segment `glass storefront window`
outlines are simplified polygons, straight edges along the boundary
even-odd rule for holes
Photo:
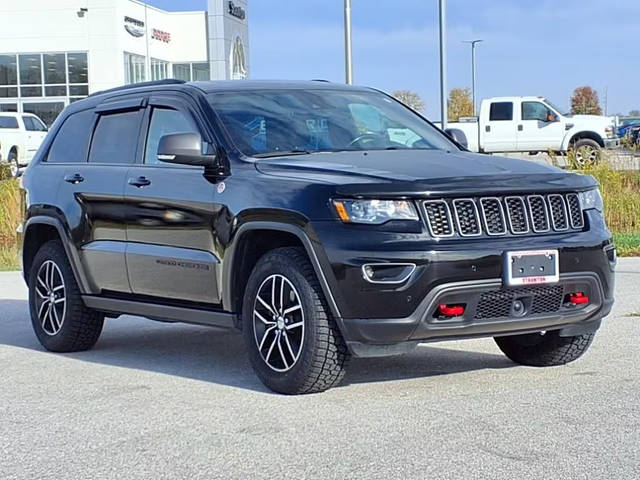
[[[18,91],[17,87],[0,87],[0,98],[6,98],[17,97],[18,95]]]
[[[192,66],[193,73],[192,80],[195,81],[206,81],[210,80],[210,70],[208,61],[201,63],[193,63]]]
[[[67,94],[67,89],[66,85],[59,85],[57,86],[45,86],[45,96],[66,96]]]
[[[168,78],[168,70],[169,62],[157,59],[151,58],[151,80],[160,80]]]
[[[186,81],[191,81],[191,65],[188,63],[173,63],[173,76],[174,78]]]
[[[32,113],[39,117],[47,126],[51,126],[53,122],[65,106],[64,102],[25,102],[23,105],[23,112]]]
[[[87,53],[67,53],[68,71],[68,78],[69,83],[88,83],[88,76]]]
[[[21,87],[20,90],[20,95],[23,97],[41,97],[42,95],[42,86],[32,86],[28,87]]]
[[[0,86],[5,85],[17,85],[17,66],[16,55],[0,55]]]
[[[125,84],[137,83],[145,81],[145,57],[138,55],[128,53],[124,52],[125,76]]]
[[[16,112],[18,111],[17,104],[15,103],[0,103],[0,112]]]
[[[25,85],[42,84],[41,58],[41,54],[22,54],[18,56],[19,60],[20,84]]]
[[[86,85],[70,85],[69,88],[69,95],[76,96],[84,96],[88,95],[88,86]]]
[[[64,52],[57,54],[43,54],[44,76],[44,84],[66,84],[66,76],[65,71],[66,67],[65,56]]]

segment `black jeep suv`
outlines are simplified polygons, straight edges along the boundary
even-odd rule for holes
[[[420,342],[490,336],[511,360],[525,365],[546,366],[563,364],[581,357],[613,303],[615,249],[602,215],[602,200],[594,179],[532,162],[468,153],[458,142],[397,101],[377,90],[318,82],[181,82],[172,80],[128,86],[96,94],[72,104],[59,116],[24,177],[26,213],[22,231],[24,277],[30,288],[29,303],[34,332],[48,351],[67,352],[91,348],[99,338],[104,319],[130,313],[158,320],[235,328],[242,332],[252,364],[261,380],[271,389],[286,393],[320,392],[340,382],[349,356],[381,356],[406,352]]]

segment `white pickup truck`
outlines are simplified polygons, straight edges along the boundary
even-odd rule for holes
[[[498,97],[482,100],[479,117],[467,117],[458,122],[447,123],[447,129],[452,136],[460,133],[450,130],[460,130],[465,134],[468,149],[475,152],[536,152],[543,151],[566,152],[571,149],[575,150],[577,163],[593,162],[598,159],[600,149],[619,146],[619,140],[616,136],[615,121],[613,117],[590,115],[576,115],[564,114],[544,97]]]
[[[47,127],[36,115],[28,113],[0,112],[0,161],[10,164],[12,176],[17,176],[20,168],[26,166],[31,160],[39,148],[47,133]]]

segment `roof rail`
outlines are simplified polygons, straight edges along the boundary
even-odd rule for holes
[[[312,79],[311,81],[315,82],[319,82],[332,83],[329,80],[323,79]]]
[[[150,86],[169,85],[183,84],[186,83],[184,80],[170,78],[161,80],[151,81],[136,83],[125,85],[113,88],[92,93],[89,97],[97,96],[102,94],[128,90],[137,88]]]

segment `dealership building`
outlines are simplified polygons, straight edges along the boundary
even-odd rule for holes
[[[50,124],[65,106],[94,92],[130,83],[171,78],[193,80],[244,79],[249,72],[247,0],[207,0],[207,11],[168,12],[135,0],[1,0],[0,8],[0,111],[32,112]]]

